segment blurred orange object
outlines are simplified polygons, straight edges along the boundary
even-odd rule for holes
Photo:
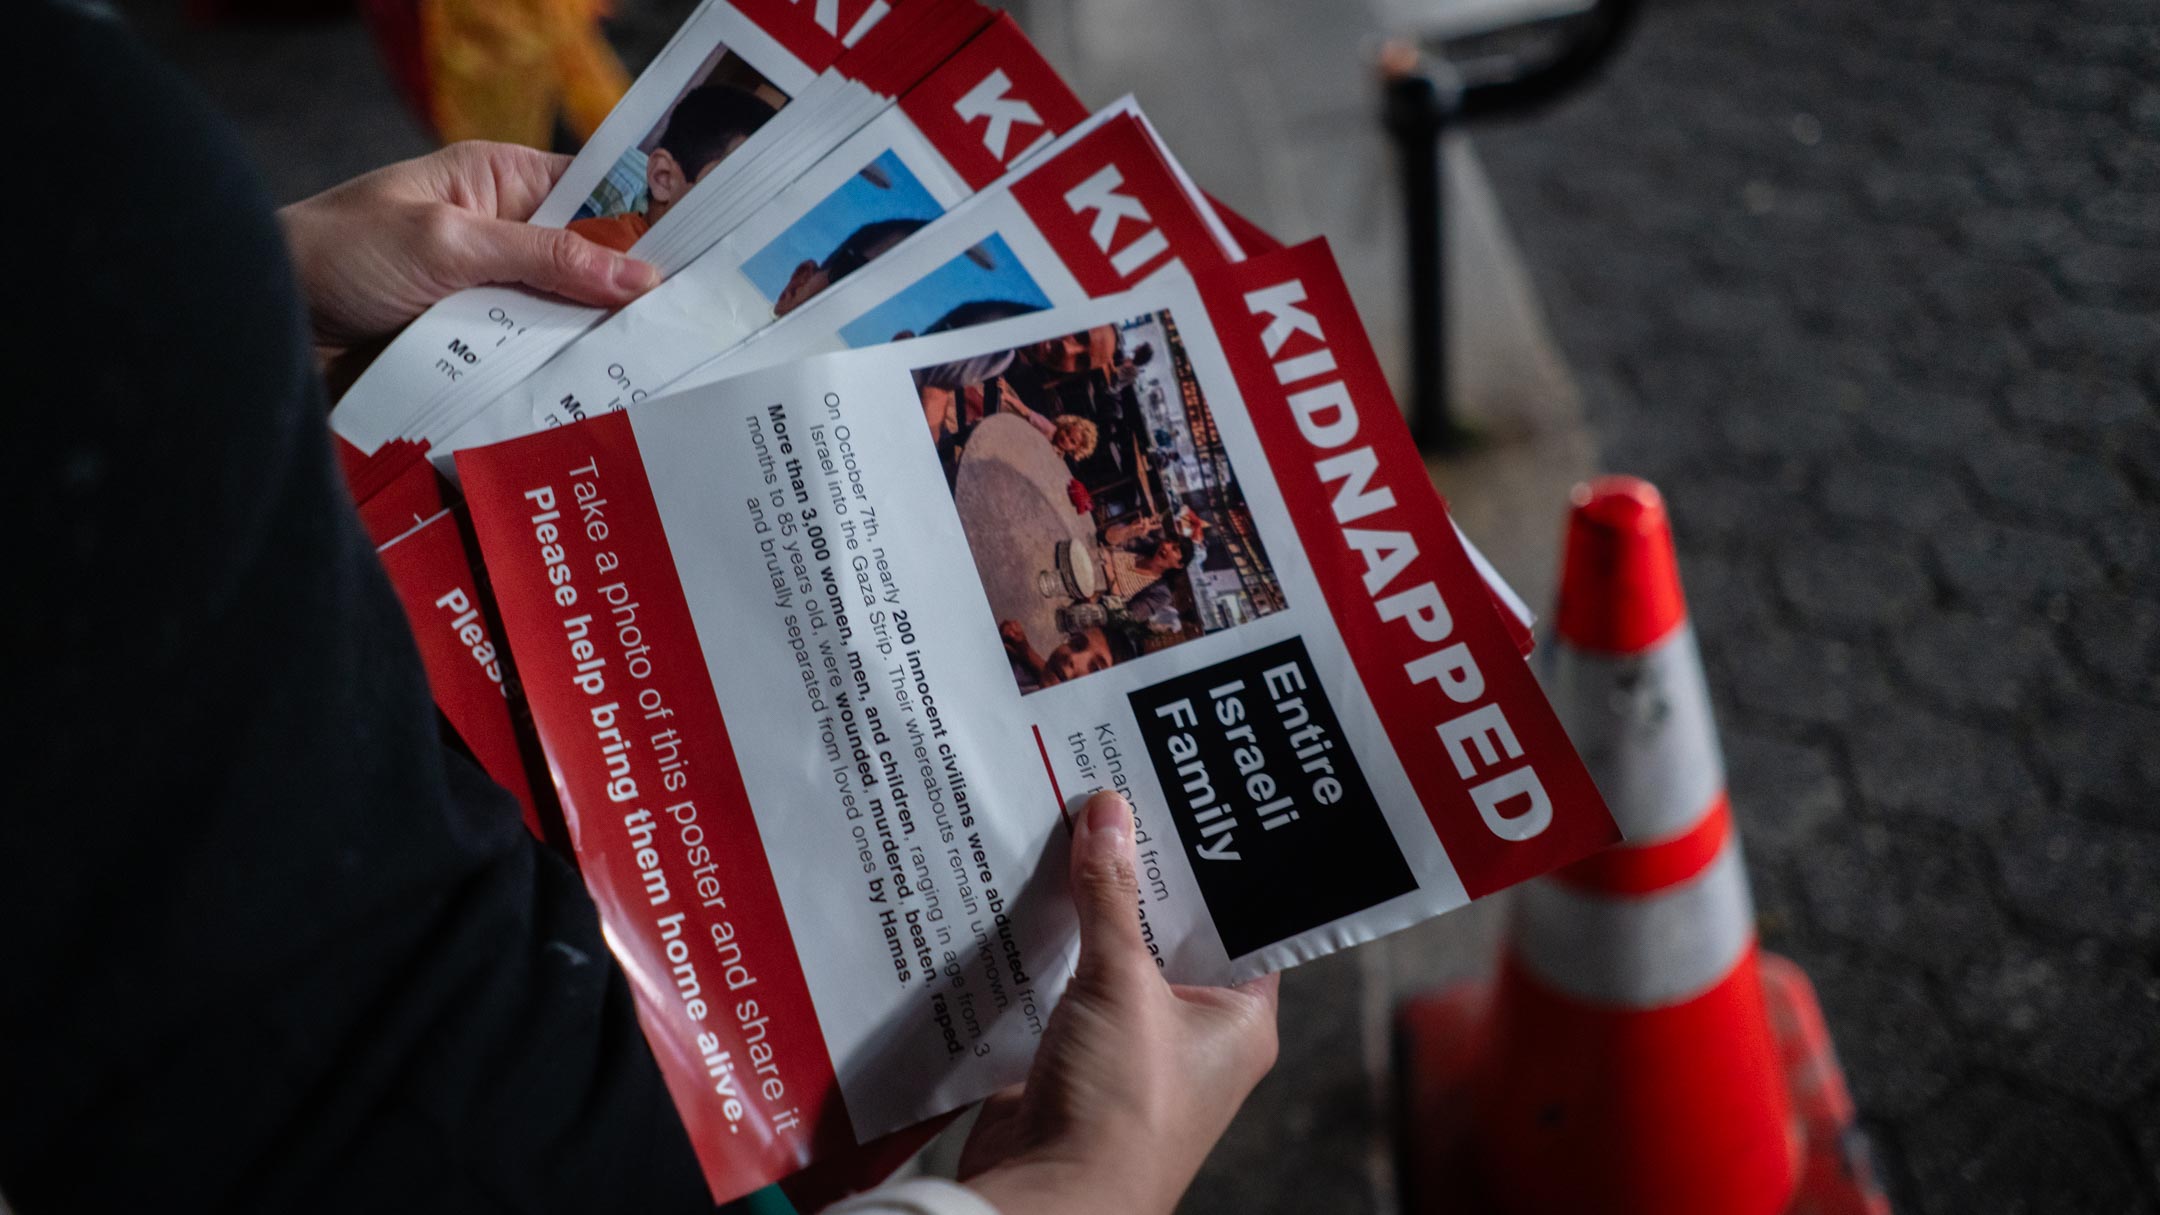
[[[419,116],[441,140],[491,139],[545,148],[553,144],[559,126],[583,141],[628,89],[629,77],[599,28],[608,10],[608,0],[364,0],[362,8],[399,88]]]

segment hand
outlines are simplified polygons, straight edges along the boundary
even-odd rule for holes
[[[441,298],[481,284],[518,284],[589,305],[613,307],[627,303],[659,282],[656,269],[560,229],[525,224],[572,158],[499,143],[463,142],[423,157],[388,166],[280,210],[279,214],[308,304],[316,343],[329,356],[391,334]]]
[[[999,632],[1001,639],[1008,648],[1027,649],[1031,643],[1022,625],[1015,621],[1008,620],[999,622]]]
[[[1276,1051],[1277,976],[1271,975],[1231,989],[1174,987],[1164,981],[1140,937],[1132,818],[1124,799],[1105,791],[1090,799],[1074,832],[1070,882],[1079,913],[1081,948],[1077,971],[1051,1018],[1026,1083],[988,1100],[960,1158],[960,1178],[1002,1211],[1046,1215],[1086,1211],[1133,1215],[1167,1215],[1249,1092],[1272,1065]]]

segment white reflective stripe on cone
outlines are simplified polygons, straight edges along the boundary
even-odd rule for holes
[[[1697,645],[1691,626],[1684,621],[1672,634],[1641,654],[1621,656],[1583,652],[1556,638],[1538,672],[1550,702],[1612,812],[1627,844],[1638,846],[1678,836],[1699,822],[1723,788],[1725,777]]]
[[[1729,837],[1715,859],[1694,878],[1647,896],[1595,895],[1548,880],[1528,883],[1517,905],[1513,948],[1520,961],[1536,976],[1562,992],[1599,1005],[1645,1010],[1680,1003],[1709,989],[1729,974],[1754,939],[1753,912],[1737,837]]]

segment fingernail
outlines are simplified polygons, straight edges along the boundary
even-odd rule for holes
[[[1084,820],[1085,832],[1090,838],[1100,833],[1114,834],[1120,841],[1131,834],[1132,816],[1128,803],[1116,793],[1104,791],[1092,795],[1085,807]]]
[[[612,272],[612,283],[619,290],[641,292],[647,290],[658,284],[659,278],[657,268],[646,262],[631,258],[618,258]]]

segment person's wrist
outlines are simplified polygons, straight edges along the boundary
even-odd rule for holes
[[[320,226],[319,204],[313,199],[303,199],[279,208],[275,215],[284,236],[289,256],[293,259],[296,270],[305,275],[318,251],[317,231]]]
[[[288,255],[308,313],[309,328],[319,363],[327,368],[345,353],[347,345],[326,336],[320,297],[325,289],[318,271],[322,242],[319,238],[321,225],[320,204],[313,199],[303,199],[279,208],[275,214],[284,238]]]
[[[1118,1120],[1095,1123],[1088,1132],[1063,1134],[1027,1144],[997,1164],[964,1182],[1008,1212],[1084,1213],[1088,1215],[1170,1215],[1191,1180],[1199,1160],[1180,1167],[1176,1128],[1157,1125],[1146,1108],[1128,1108]]]
[[[1025,1155],[1001,1163],[962,1182],[1006,1215],[1170,1215],[1183,1186],[1166,1189],[1155,1176],[1144,1150],[1122,1159],[1081,1160]]]

